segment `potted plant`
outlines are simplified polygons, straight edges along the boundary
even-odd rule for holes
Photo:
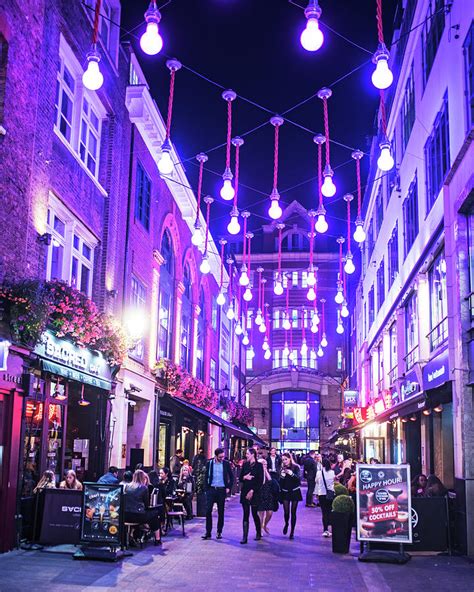
[[[206,517],[207,504],[205,488],[205,480],[206,466],[199,467],[196,476],[196,515],[199,517]]]
[[[333,501],[331,517],[332,533],[332,549],[334,553],[340,553],[344,554],[349,553],[352,529],[352,523],[354,511],[354,503],[349,495],[341,494],[335,497]]]
[[[340,495],[349,495],[348,489],[343,485],[339,483],[335,483],[334,487],[335,495],[336,497]]]

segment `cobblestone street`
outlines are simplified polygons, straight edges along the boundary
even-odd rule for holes
[[[332,553],[331,540],[322,537],[320,510],[300,507],[295,540],[291,541],[282,535],[283,516],[281,509],[270,524],[271,536],[266,535],[261,542],[254,542],[252,526],[248,546],[240,546],[241,526],[241,508],[236,498],[227,505],[223,540],[200,540],[204,530],[203,520],[197,518],[187,526],[187,537],[183,539],[178,530],[165,538],[162,550],[150,545],[118,564],[103,563],[94,561],[73,561],[70,556],[56,553],[17,551],[0,556],[0,592],[24,592],[25,588],[38,591],[82,590],[107,592],[114,590],[143,591],[165,589],[187,589],[196,592],[215,592],[223,590],[271,590],[275,592],[291,590],[312,590],[323,592],[426,590],[468,591],[474,589],[474,566],[465,559],[436,556],[415,556],[405,567],[377,564],[364,564],[357,561],[358,543],[353,543],[350,555],[340,556]]]

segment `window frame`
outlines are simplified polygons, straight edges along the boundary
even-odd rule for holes
[[[142,311],[146,314],[147,302],[147,287],[136,275],[132,273],[130,281],[130,290],[129,297],[130,307],[137,311]],[[144,337],[141,337],[137,342],[135,346],[132,350],[129,350],[129,355],[136,360],[143,361],[144,357],[145,343]]]
[[[441,109],[437,114],[430,134],[425,143],[424,150],[426,177],[426,215],[428,215],[439,196],[442,190],[444,182],[451,166],[450,147],[450,139],[449,110],[448,95],[446,91],[443,97]]]

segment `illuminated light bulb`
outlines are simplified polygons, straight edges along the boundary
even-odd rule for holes
[[[267,349],[264,354],[264,358],[265,360],[269,360],[270,359],[272,354],[271,353],[270,349]]]
[[[158,162],[158,168],[160,173],[164,175],[168,175],[172,173],[174,166],[173,162],[171,158],[171,147],[169,141],[165,140],[162,145],[161,150],[161,156]]]
[[[333,197],[336,192],[336,187],[333,181],[333,177],[334,173],[330,166],[326,164],[324,171],[323,176],[324,174],[324,180],[323,184],[321,188],[322,194],[326,197]]]
[[[310,301],[314,301],[316,298],[316,291],[315,293],[314,287],[310,287],[307,293],[307,299]]]
[[[248,286],[250,281],[249,278],[246,268],[243,265],[242,268],[241,274],[239,280],[239,284],[244,287]]]
[[[319,233],[323,234],[324,233],[328,230],[328,224],[326,220],[325,215],[324,213],[319,213],[317,219],[315,226],[315,230]],[[334,195],[335,191],[335,185],[334,187],[334,192],[330,195]],[[331,178],[331,182],[332,184],[332,180]],[[326,179],[325,181],[324,183],[326,183]],[[328,197],[330,197],[329,194]],[[324,188],[324,184],[323,185]]]
[[[319,331],[317,323],[313,322],[310,329],[313,334],[315,334]]]
[[[273,219],[275,220],[280,218],[282,214],[282,210],[279,204],[279,199],[275,198],[271,200],[271,205],[268,211],[269,216]]]
[[[220,291],[217,297],[216,302],[219,306],[223,306],[225,303],[226,299],[224,293],[221,291]]]
[[[239,321],[236,325],[235,330],[235,334],[238,336],[242,335],[243,331],[242,327]]]
[[[316,278],[314,270],[310,269],[308,272],[307,279],[307,285],[311,287],[314,287],[316,283]]]
[[[293,351],[291,351],[288,356],[289,360],[292,361],[294,360],[295,356],[295,355]]]
[[[349,311],[347,306],[347,302],[344,300],[341,310],[341,315],[343,318],[347,318],[349,315]]]
[[[248,286],[245,291],[243,295],[243,297],[246,302],[250,302],[252,299],[253,295],[251,290],[249,286]]]
[[[282,326],[284,330],[290,330],[291,326],[290,320],[289,320],[288,316],[285,316],[285,318],[283,321]]]
[[[335,302],[340,305],[341,304],[344,302],[344,297],[343,292],[341,288],[339,288],[336,294],[335,298]]]
[[[324,348],[326,348],[328,344],[328,343],[325,332],[323,334],[321,342],[321,346]]]
[[[267,350],[269,349],[269,345],[267,337],[265,337],[265,339],[262,345],[262,349],[266,351]]]
[[[355,267],[352,259],[353,259],[352,255],[349,251],[346,256],[346,261],[344,266],[344,270],[347,274],[351,274],[355,272]]]
[[[316,352],[313,348],[310,353],[310,359],[312,360],[316,360],[317,356]]]
[[[257,311],[257,314],[255,318],[255,323],[258,327],[259,326],[263,323],[263,319],[261,310],[259,308]]]
[[[321,346],[321,344],[320,344],[317,351],[317,356],[319,357],[323,357],[324,353],[324,351]]]
[[[394,166],[394,160],[390,152],[391,147],[389,142],[385,141],[380,144],[381,153],[377,161],[377,165],[380,170],[384,172],[390,171]]]
[[[303,340],[301,347],[300,352],[302,356],[306,356],[306,355],[308,351],[308,347],[306,341],[307,340]]]
[[[262,322],[259,326],[259,332],[262,333],[266,333],[266,326],[264,322]]]
[[[358,243],[360,243],[364,242],[366,238],[366,234],[363,227],[363,223],[361,219],[359,218],[355,220],[356,228],[356,229],[353,236],[354,240]]]
[[[390,87],[393,82],[393,74],[390,69],[388,64],[389,52],[383,44],[380,44],[379,47],[375,53],[372,61],[377,65],[372,75],[372,82],[375,87],[380,90],[384,90]]]
[[[239,233],[241,229],[241,227],[238,220],[238,212],[235,216],[235,214],[231,214],[231,219],[227,227],[228,232],[232,235],[235,235]]]
[[[140,39],[140,45],[142,50],[148,55],[154,55],[158,54],[161,50],[163,46],[163,40],[159,33],[158,28],[158,24],[155,22],[148,22],[147,25],[146,30],[143,34]]]
[[[211,271],[210,266],[207,255],[204,255],[202,261],[200,265],[200,270],[202,274],[207,274]]]
[[[87,54],[87,67],[82,77],[82,81],[85,87],[91,91],[95,91],[101,88],[103,84],[104,79],[99,67],[100,57],[99,53],[94,49]]]
[[[223,181],[223,185],[220,192],[222,199],[229,201],[233,199],[235,195],[235,190],[232,185],[233,176],[230,168],[226,168],[222,176]]]
[[[244,346],[248,346],[250,342],[247,332],[246,331],[243,337],[242,342],[242,343]]]
[[[285,357],[289,357],[289,350],[288,345],[289,344],[285,343],[285,346],[283,350],[282,355]]]
[[[255,352],[253,346],[250,346],[248,354],[250,359],[253,359],[255,356]]]
[[[320,321],[319,315],[316,309],[314,316],[313,317],[313,323],[319,325]]]
[[[281,281],[279,280],[277,280],[274,286],[274,294],[278,296],[281,296],[283,293],[283,286]]]
[[[302,47],[306,50],[312,52],[316,51],[320,49],[324,41],[324,36],[319,27],[319,23],[318,18],[308,18],[307,22],[306,27],[301,34],[300,39]]]
[[[200,224],[197,222],[194,227],[194,229],[191,240],[192,244],[197,247],[201,246],[204,242],[205,238],[202,231]]]
[[[338,323],[336,330],[337,333],[339,334],[343,334],[344,332],[344,328],[342,324],[343,323]]]
[[[230,304],[226,314],[228,320],[234,320],[235,316],[235,314],[234,309],[232,304]]]

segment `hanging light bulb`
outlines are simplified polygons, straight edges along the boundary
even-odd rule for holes
[[[277,191],[273,190],[271,196],[270,194],[271,203],[270,207],[268,211],[269,217],[275,220],[280,218],[282,214],[282,210],[279,204],[280,197]]]
[[[264,333],[266,333],[266,326],[264,322],[262,322],[259,326],[259,332],[263,334]]]
[[[241,274],[239,280],[239,284],[244,287],[248,286],[250,281],[249,278],[247,271],[247,267],[245,263],[243,263],[241,269]]]
[[[226,164],[224,172],[222,176],[223,184],[220,193],[222,199],[229,201],[235,198],[235,190],[232,184],[233,177],[230,166],[231,135],[232,113],[232,103],[236,98],[236,93],[231,90],[226,90],[222,93],[222,97],[227,103],[227,131],[226,154]]]
[[[226,299],[224,293],[221,291],[220,291],[217,297],[216,302],[219,306],[223,306],[225,303]]]
[[[363,222],[362,220],[359,216],[355,221],[356,229],[353,236],[354,240],[358,243],[363,243],[366,238],[366,234],[363,227]]]
[[[243,295],[243,298],[246,302],[250,302],[251,301],[253,296],[250,286],[247,286],[247,287]]]
[[[236,207],[232,207],[231,214],[230,213],[231,219],[227,227],[228,232],[232,235],[235,235],[239,233],[241,229],[241,227],[238,220],[239,214],[239,213]]]
[[[246,333],[245,331],[242,341],[242,343],[244,346],[248,346],[250,342],[247,331]]]
[[[335,299],[336,304],[340,304],[339,305],[343,303],[344,299],[342,288],[342,285],[340,288],[338,285],[338,289],[336,294]],[[337,283],[340,284],[340,282]]]
[[[290,352],[289,349],[288,344],[289,343],[285,342],[285,346],[282,353],[283,357],[289,357]]]
[[[325,208],[321,205],[316,212],[317,220],[315,226],[315,230],[319,233],[324,234],[328,229],[328,224],[325,216],[326,212]],[[332,195],[326,195],[322,189],[323,195],[329,197]],[[335,191],[335,185],[334,187],[334,193],[331,194],[334,195]],[[330,177],[331,181],[332,184],[332,177]],[[326,177],[324,182],[326,184]],[[324,183],[323,186],[324,189]]]
[[[289,319],[286,313],[285,312],[285,317],[282,324],[283,329],[287,331],[290,330],[291,326],[290,320]]]
[[[300,352],[303,357],[307,355],[308,349],[307,342],[306,344],[306,339],[303,339],[301,347]]]
[[[310,355],[310,359],[314,361],[315,359],[316,361],[317,356],[316,352],[313,347],[313,349],[311,349]]]
[[[344,333],[344,329],[343,325],[341,321],[339,321],[336,328],[336,332],[339,334],[343,334]]]
[[[341,314],[341,317],[346,318],[349,316],[349,310],[347,306],[347,302],[344,298],[344,301],[343,301],[340,314]]]
[[[324,36],[319,27],[319,20],[322,12],[317,0],[310,0],[306,9],[305,10],[305,16],[307,19],[306,27],[301,34],[300,39],[301,45],[305,50],[313,52],[320,49],[324,41]]]
[[[278,276],[274,286],[274,294],[278,296],[281,296],[283,293],[283,285],[280,276]]]
[[[295,359],[295,355],[293,351],[291,351],[288,356],[289,360],[292,361]]]
[[[220,191],[221,198],[225,200],[229,201],[233,199],[235,195],[235,191],[231,183],[233,176],[230,170],[231,169],[227,169],[222,176],[223,181],[223,185]]]
[[[248,356],[249,354],[249,358],[252,359],[255,357],[255,352],[253,346],[250,346]]]
[[[160,52],[163,46],[163,40],[159,33],[158,25],[161,19],[161,15],[156,5],[156,1],[151,1],[149,7],[144,16],[147,24],[145,34],[144,32],[140,39],[140,45],[142,50],[148,55],[155,55]]]
[[[310,301],[314,301],[316,298],[316,294],[315,290],[313,286],[311,286],[308,290],[307,295],[307,299]]]
[[[390,55],[386,47],[383,43],[380,43],[378,48],[374,55],[372,60],[376,67],[372,75],[372,83],[377,89],[384,90],[390,87],[393,82],[393,74],[389,67],[388,62]]]
[[[346,255],[346,260],[344,266],[344,270],[347,274],[351,274],[355,272],[355,267],[353,261],[353,257],[350,251]]]
[[[161,154],[160,158],[158,162],[158,168],[161,174],[166,175],[171,174],[174,168],[173,162],[171,158],[171,147],[170,143],[167,138],[163,143],[161,147]]]
[[[271,355],[271,350],[269,349],[267,349],[264,354],[264,358],[265,360],[269,360],[270,359],[272,354]]]
[[[266,336],[262,345],[262,349],[265,351],[269,349],[269,346],[268,339]]]
[[[321,346],[324,348],[326,348],[328,344],[327,338],[325,333],[324,332],[321,341]]]
[[[87,67],[82,77],[82,82],[86,88],[92,91],[96,91],[102,87],[104,79],[99,67],[100,55],[94,43],[91,50],[86,56],[87,62]]]
[[[228,320],[234,320],[235,316],[235,313],[233,303],[231,302],[226,313]]]
[[[263,318],[261,309],[257,309],[257,314],[255,318],[255,323],[258,327],[259,326],[263,323]]]
[[[194,230],[192,236],[191,241],[194,246],[199,247],[204,243],[205,238],[202,231],[199,221],[196,221],[194,226]]]
[[[243,331],[242,327],[240,323],[240,321],[238,321],[235,328],[235,334],[238,336],[242,335]]]
[[[316,284],[316,277],[314,269],[309,268],[311,269],[308,270],[307,279],[307,285],[310,287],[314,287]]]
[[[315,334],[317,333],[319,329],[318,328],[318,324],[313,320],[312,324],[310,329],[313,334]],[[314,320],[314,317],[313,318]]]
[[[315,323],[317,325],[321,324],[320,323],[319,312],[318,314],[317,308],[314,313],[313,319],[313,323]]]
[[[319,357],[323,357],[324,353],[324,350],[322,348],[321,344],[320,344],[317,351],[317,356]]]
[[[390,151],[391,147],[389,140],[385,140],[380,143],[380,147],[381,151],[380,155],[377,161],[377,165],[380,170],[384,172],[390,171],[394,166],[394,160],[392,156]]]
[[[333,197],[336,192],[336,187],[333,181],[333,177],[334,173],[329,165],[326,165],[324,171],[323,175],[324,177],[324,181],[321,190],[325,197]]]
[[[207,254],[204,254],[200,266],[200,272],[203,274],[208,274],[211,270]]]

